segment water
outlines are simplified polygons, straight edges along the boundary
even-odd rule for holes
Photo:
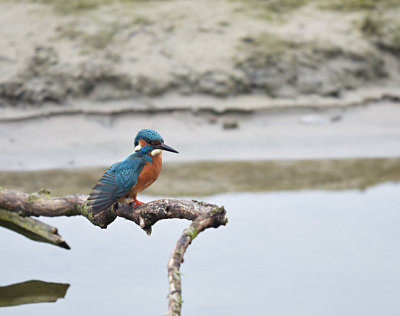
[[[386,183],[365,190],[268,192],[260,193],[231,193],[205,197],[203,200],[226,206],[229,222],[227,226],[202,232],[189,248],[183,266],[183,315],[262,315],[275,316],[384,315],[400,315],[400,211],[400,184]],[[168,287],[166,264],[174,244],[188,222],[180,220],[164,221],[156,224],[150,238],[133,223],[119,219],[105,231],[93,226],[82,217],[45,219],[43,220],[59,228],[61,234],[72,247],[71,251],[31,241],[6,229],[0,229],[0,246],[2,250],[0,265],[3,272],[0,281],[1,286],[33,279],[71,284],[65,298],[53,303],[44,303],[1,308],[0,314],[6,316],[29,315],[104,315],[108,314],[129,315],[162,315],[166,312]]]

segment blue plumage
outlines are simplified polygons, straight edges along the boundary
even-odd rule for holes
[[[158,141],[162,143],[164,143],[164,141],[161,135],[155,131],[150,129],[142,129],[142,130],[138,132],[137,137],[136,135],[134,143],[136,147],[139,143],[139,140],[142,139],[149,143],[156,141]]]
[[[88,205],[90,205],[93,211],[97,212],[108,208],[114,204],[119,199],[127,194],[136,183],[137,179],[147,160],[143,153],[135,152],[120,162],[113,164],[104,174],[92,191],[88,199]]]
[[[150,154],[154,149],[169,150],[167,151],[178,152],[165,144],[164,141],[160,134],[150,129],[142,129],[137,135],[134,142],[136,147],[141,139],[146,142],[138,150],[121,161],[114,164],[109,168],[106,171],[102,177],[95,186],[89,196],[87,204],[91,207],[91,211],[95,214],[109,208],[121,198],[126,197],[131,189],[137,184],[138,178],[146,163],[153,164],[153,159]]]

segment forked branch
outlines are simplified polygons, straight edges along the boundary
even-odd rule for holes
[[[86,205],[87,195],[72,195],[61,197],[51,197],[48,191],[42,190],[37,193],[29,194],[5,189],[1,189],[0,194],[0,208],[12,214],[19,215],[22,224],[24,217],[37,216],[45,216],[49,217],[62,216],[73,216],[80,215],[86,217],[92,224],[105,228],[119,216],[134,222],[150,235],[154,224],[159,220],[177,218],[190,220],[193,222],[184,231],[175,246],[168,264],[169,294],[168,316],[177,316],[181,314],[182,294],[180,272],[180,266],[187,248],[195,237],[201,232],[208,228],[216,228],[227,223],[226,212],[223,207],[193,200],[163,199],[154,201],[134,207],[124,204],[116,204],[111,208],[97,214],[92,214],[90,208]]]

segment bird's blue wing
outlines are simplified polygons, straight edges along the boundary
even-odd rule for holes
[[[122,197],[129,192],[130,189],[136,184],[138,176],[145,163],[138,157],[132,157],[134,158],[127,159],[115,164],[108,169],[92,190],[86,203],[91,207],[91,212],[96,213],[100,212],[108,208],[118,201],[118,199]]]

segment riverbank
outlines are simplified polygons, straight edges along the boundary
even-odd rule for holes
[[[281,112],[288,111],[307,111],[311,110],[322,111],[333,109],[349,109],[357,107],[390,103],[395,104],[400,104],[400,90],[386,87],[387,88],[362,89],[344,94],[341,98],[331,97],[325,97],[314,95],[295,98],[271,98],[258,94],[237,96],[235,97],[219,98],[204,95],[186,96],[175,94],[169,94],[157,97],[146,98],[142,97],[135,99],[106,102],[99,102],[82,99],[73,101],[60,106],[55,107],[53,103],[47,102],[34,106],[6,106],[0,107],[0,122],[9,122],[61,116],[89,115],[112,116],[130,114],[134,115],[141,114],[148,115],[180,112],[192,114],[200,114],[198,113],[221,115],[232,113],[243,114],[249,114],[264,111]]]
[[[256,95],[273,99],[294,99],[306,97],[332,98],[340,102],[341,98],[359,96],[363,90],[392,90],[398,99],[400,79],[400,42],[400,4],[394,0],[374,1],[345,0],[259,1],[220,0],[186,1],[177,0],[161,1],[100,1],[86,0],[4,1],[0,2],[0,107],[36,107],[45,103],[57,107],[74,103],[78,100],[112,103],[123,100],[127,101],[160,97],[170,94],[182,96],[199,96],[222,98]],[[240,108],[247,110],[247,103],[242,103]],[[145,108],[147,103],[140,103]]]

